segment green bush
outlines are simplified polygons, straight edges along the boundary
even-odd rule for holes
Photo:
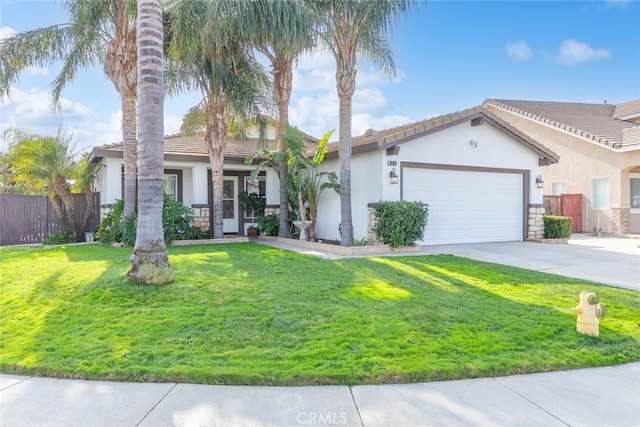
[[[571,238],[572,220],[570,217],[556,216],[543,216],[544,226],[544,238],[548,239],[559,238]]]
[[[64,230],[66,231],[61,231],[53,234],[47,237],[43,241],[42,245],[58,245],[74,243],[77,241],[74,238],[72,230]]]
[[[196,240],[209,238],[209,233],[201,230],[200,228],[191,226],[193,219],[193,210],[165,194],[164,197],[162,219],[165,243],[169,243],[174,240]],[[127,246],[134,246],[137,234],[137,211],[125,218],[124,222],[115,224],[115,218],[121,219],[122,213],[122,201],[118,200],[114,206],[112,212],[104,218],[97,236],[103,244],[109,245],[113,242],[121,242]]]
[[[124,223],[122,229],[122,243],[126,246],[134,246],[135,244],[137,233],[137,211],[128,216],[124,218]]]
[[[109,246],[114,242],[122,242],[122,215],[124,207],[124,203],[123,200],[116,200],[112,207],[112,211],[105,215],[100,224],[100,226],[96,234],[96,238],[100,241],[101,244]]]
[[[165,194],[164,197],[164,201],[162,218],[164,233],[164,238],[166,243],[169,243],[174,240],[187,240],[193,219],[193,209],[185,206],[171,197]]]
[[[275,214],[269,214],[269,215],[258,217],[258,227],[261,234],[269,236],[277,236],[279,232],[279,217]]]
[[[374,204],[373,207],[376,223],[373,230],[379,240],[391,247],[406,246],[414,246],[416,241],[423,239],[428,216],[428,205],[422,202],[394,201],[381,201]]]

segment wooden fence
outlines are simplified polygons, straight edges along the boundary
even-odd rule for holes
[[[41,243],[47,237],[62,230],[62,223],[58,218],[48,197],[44,196],[35,196],[5,193],[0,193],[0,246],[22,244],[32,244]],[[86,227],[82,232],[96,232],[99,226],[100,206],[100,194],[95,192],[93,201],[94,207],[93,213]],[[83,224],[86,208],[85,194],[73,194],[76,223]]]
[[[577,233],[582,231],[582,194],[564,194],[562,195],[544,195],[545,215],[566,216],[572,218],[572,232]]]

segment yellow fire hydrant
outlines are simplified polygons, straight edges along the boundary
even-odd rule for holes
[[[604,318],[605,313],[605,309],[603,305],[599,303],[599,300],[594,292],[588,291],[582,291],[579,296],[580,300],[579,305],[570,310],[574,311],[578,313],[576,329],[579,333],[597,337],[599,336],[599,327],[598,318]]]

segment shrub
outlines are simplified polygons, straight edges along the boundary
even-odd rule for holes
[[[171,197],[165,194],[164,197],[164,201],[162,219],[164,231],[164,238],[166,243],[169,243],[174,240],[184,240],[188,239],[189,232],[191,228],[191,224],[193,220],[193,209],[186,207],[181,203],[175,200]]]
[[[137,233],[137,212],[135,212],[124,218],[124,223],[122,229],[122,243],[126,246],[134,246],[135,244]]]
[[[265,216],[258,218],[258,228],[260,229],[260,233],[264,235],[271,236],[277,236],[279,232],[279,217],[275,214],[270,214]]]
[[[100,226],[96,234],[96,238],[104,245],[110,245],[114,242],[122,242],[122,214],[124,206],[123,200],[116,200],[112,208],[111,212],[105,215],[100,224]]]
[[[381,201],[374,204],[373,207],[376,223],[373,230],[379,240],[393,248],[405,245],[414,246],[416,241],[423,239],[428,216],[428,205],[422,202],[394,201]]]
[[[557,238],[571,238],[572,220],[570,217],[556,216],[543,216],[544,226],[544,238],[550,239]]]
[[[174,240],[190,240],[205,239],[209,238],[209,233],[201,230],[200,228],[191,226],[193,219],[193,210],[165,194],[163,204],[163,210],[162,219],[165,243],[169,243]],[[118,200],[114,206],[112,212],[104,218],[97,236],[103,244],[109,245],[113,242],[121,242],[127,246],[134,246],[137,234],[137,211],[125,218],[124,222],[115,224],[115,218],[120,219],[122,214],[121,200]]]
[[[58,245],[74,243],[77,241],[74,238],[72,230],[64,230],[66,231],[61,231],[53,234],[47,237],[43,241],[42,245]]]

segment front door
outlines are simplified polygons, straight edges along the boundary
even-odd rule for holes
[[[223,177],[223,233],[238,233],[238,177]]]

